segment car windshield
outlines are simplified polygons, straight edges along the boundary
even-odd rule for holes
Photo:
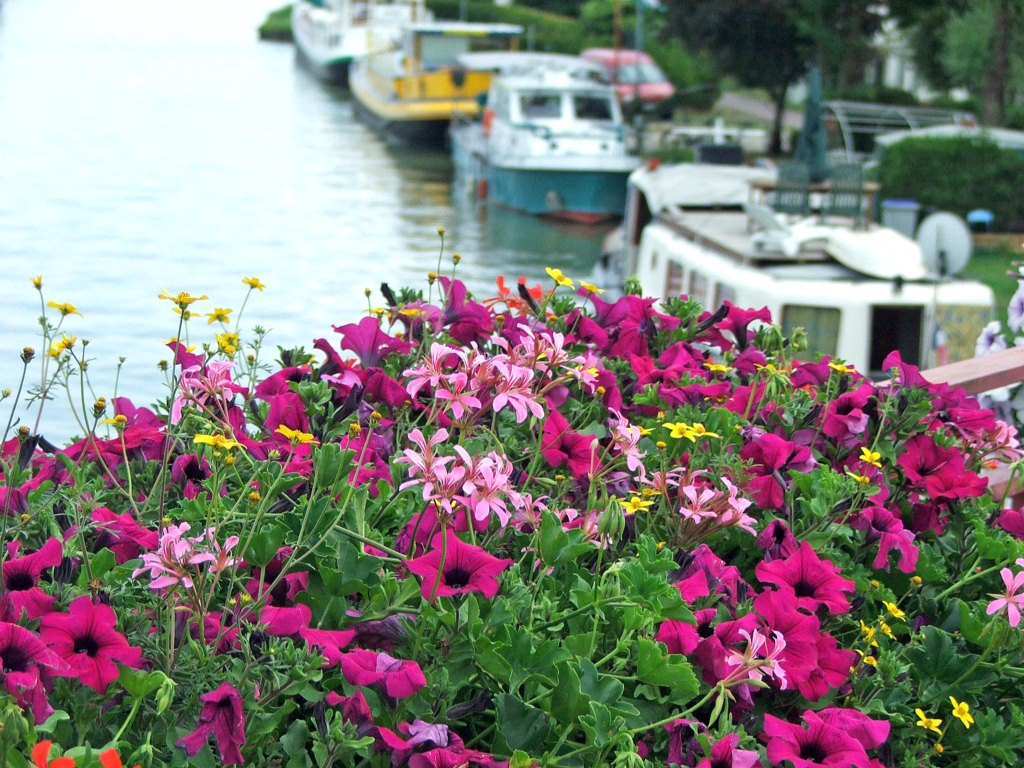
[[[618,68],[617,82],[621,84],[634,84],[656,82],[663,82],[666,78],[659,68],[654,63],[641,63],[639,64],[623,65]]]

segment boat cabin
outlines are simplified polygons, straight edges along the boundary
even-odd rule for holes
[[[771,171],[759,168],[687,164],[637,170],[630,178],[623,229],[626,275],[636,274],[647,296],[688,296],[712,311],[727,300],[740,307],[767,307],[787,337],[802,327],[809,343],[800,359],[814,360],[823,355],[839,357],[867,375],[882,375],[882,360],[895,349],[905,361],[925,367],[972,357],[977,336],[993,314],[992,290],[979,282],[932,274],[917,242],[890,229],[871,225],[858,229],[849,222],[824,221],[816,215],[792,222],[752,202],[751,183],[770,177]]]

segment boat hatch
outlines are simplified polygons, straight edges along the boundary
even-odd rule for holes
[[[870,361],[870,371],[883,371],[883,361],[891,351],[898,350],[904,362],[914,365],[920,365],[923,318],[923,306],[873,306],[871,310]]]
[[[803,329],[807,340],[806,346],[797,356],[801,361],[809,362],[821,355],[836,356],[839,336],[841,311],[837,308],[831,307],[789,304],[782,307],[781,316],[781,325],[784,336],[791,338],[797,329]]]

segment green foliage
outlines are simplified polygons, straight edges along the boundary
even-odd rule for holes
[[[999,148],[993,141],[982,138],[917,138],[902,141],[886,149],[880,167],[881,198],[914,199],[926,207],[931,206],[963,215],[974,208],[987,208],[995,214],[996,229],[1024,219],[1024,198],[1020,195],[1024,186],[1024,159],[1012,151]]]
[[[291,18],[292,5],[289,4],[270,12],[265,20],[258,28],[259,39],[263,40],[292,41]]]
[[[503,7],[481,0],[474,0],[464,3],[459,0],[428,0],[427,5],[439,19],[458,19],[462,5],[466,7],[466,21],[475,22],[504,23],[519,24],[524,28],[524,35],[520,48],[525,49],[532,40],[534,50],[573,54],[578,53],[583,48],[578,23],[576,19],[537,9],[515,5]]]

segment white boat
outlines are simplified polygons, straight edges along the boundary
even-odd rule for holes
[[[628,150],[627,133],[614,87],[606,82],[602,68],[577,57],[555,54],[507,53],[499,54],[467,54],[459,61],[470,70],[495,72],[481,120],[455,120],[450,131],[455,168],[479,197],[527,213],[591,224],[623,215],[628,175],[642,162]]]
[[[743,166],[685,164],[637,170],[630,178],[622,235],[623,274],[636,276],[646,295],[659,297],[688,296],[712,311],[727,301],[744,308],[767,307],[787,337],[803,327],[809,344],[801,359],[815,359],[819,355],[837,356],[867,375],[883,375],[882,362],[890,351],[899,350],[903,360],[924,367],[972,357],[978,333],[993,315],[993,291],[978,282],[935,273],[934,261],[916,241],[890,228],[811,216],[793,222],[752,201],[751,182],[770,180],[773,171]]]
[[[352,61],[380,48],[392,48],[398,44],[403,27],[412,23],[431,20],[433,14],[425,8],[424,0],[296,0],[292,8],[292,31],[297,53],[303,62],[318,76],[328,81],[343,84],[347,83],[348,73]]]
[[[460,57],[465,53],[515,49],[524,28],[517,25],[438,21],[408,25],[403,29],[399,46],[392,48],[379,48],[354,62],[350,72],[349,85],[359,115],[389,141],[444,148],[450,122],[457,117],[476,117],[481,109],[480,103],[490,85],[494,72],[473,70],[460,63]]]

